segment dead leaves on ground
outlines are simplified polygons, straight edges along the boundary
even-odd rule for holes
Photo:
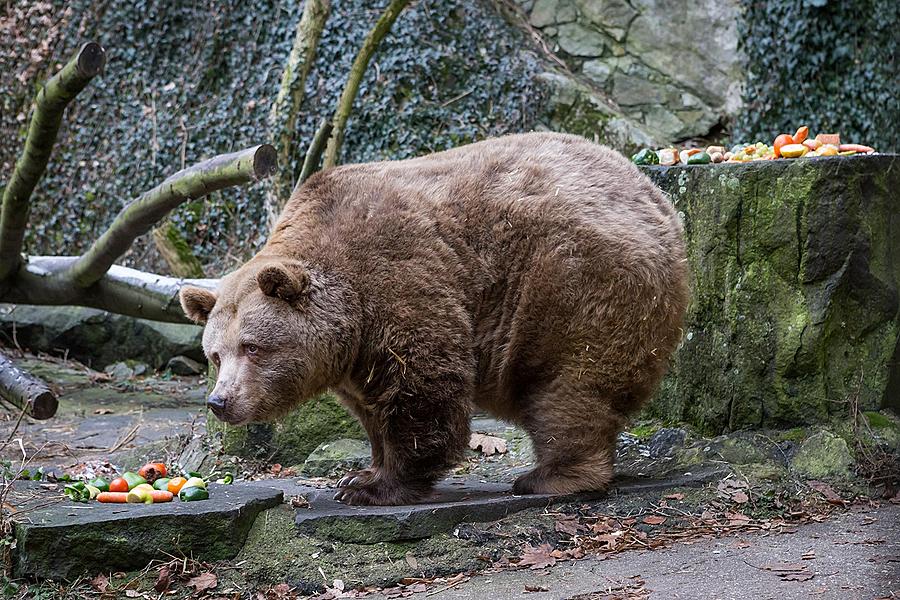
[[[720,480],[717,486],[717,496],[722,499],[730,501],[739,504],[745,504],[750,500],[749,491],[749,482],[740,480],[730,477]]]
[[[767,564],[760,566],[753,565],[749,563],[745,563],[760,570],[769,571],[775,574],[783,581],[797,581],[799,582],[811,580],[815,575],[804,563],[787,563]]]
[[[494,436],[478,433],[472,433],[469,442],[469,448],[476,451],[480,451],[484,454],[489,456],[495,454],[504,454],[508,452],[507,443],[504,439]]]

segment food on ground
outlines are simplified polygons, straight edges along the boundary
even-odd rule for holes
[[[159,490],[168,490],[168,485],[171,479],[167,478],[158,478],[152,484],[154,489]]]
[[[233,483],[233,475],[229,474],[225,474],[222,478],[216,480],[215,483],[220,484],[224,484],[229,485]]]
[[[129,491],[133,489],[138,485],[147,483],[146,479],[136,473],[132,472],[127,472],[122,475],[122,477],[128,484],[128,489]]]
[[[90,493],[90,498],[88,499],[92,500],[96,498],[101,492],[101,490],[96,487],[89,484],[88,483],[85,487]]]
[[[89,485],[93,486],[98,489],[102,492],[109,491],[109,483],[104,478],[98,477],[88,482],[88,486]]]
[[[157,463],[147,463],[139,469],[138,474],[146,480],[147,482],[152,483],[157,479],[165,477],[167,473],[167,469],[164,463],[159,462]]]
[[[773,143],[773,147],[774,153],[776,157],[781,157],[782,155],[781,151],[784,145],[791,145],[795,143],[793,137],[787,134],[779,134],[775,139]]]
[[[802,144],[806,140],[808,136],[809,130],[808,126],[801,126],[792,137],[795,144]]]
[[[751,145],[737,145],[732,148],[733,155],[729,162],[747,162],[757,160],[769,160],[775,158],[774,149],[770,146],[761,142]]]
[[[191,487],[186,486],[182,488],[179,494],[179,499],[184,502],[205,500],[209,498],[209,492],[205,487],[189,486]]]
[[[688,165],[707,164],[711,163],[711,158],[709,154],[705,152],[701,152],[693,155],[689,157],[687,163]]]
[[[813,153],[817,156],[835,156],[839,154],[838,146],[831,144],[823,144]]]
[[[97,500],[102,503],[126,503],[129,492],[102,492],[98,495]]]
[[[73,501],[78,502],[88,502],[91,498],[91,493],[86,484],[82,482],[76,482],[72,484],[66,485],[64,489],[64,494]]]
[[[840,146],[841,143],[839,134],[825,134],[821,133],[816,135],[815,140],[819,141],[822,144],[830,144],[836,146]]]
[[[200,487],[205,489],[207,486],[206,482],[200,477],[190,477],[186,482],[183,487]]]
[[[108,492],[125,492],[129,491],[129,485],[127,481],[122,477],[118,477],[111,481],[108,487]]]
[[[637,165],[654,165],[659,164],[659,158],[656,152],[649,148],[645,148],[632,156],[632,162]]]
[[[166,489],[170,492],[174,494],[178,494],[181,489],[187,481],[187,479],[183,477],[176,477],[169,480],[168,484]]]
[[[856,144],[840,144],[838,147],[840,152],[854,152],[865,153],[874,152],[873,148],[867,146]]]
[[[796,158],[801,157],[810,151],[805,145],[798,143],[794,144],[789,144],[785,145],[780,148],[781,156],[785,158]]]

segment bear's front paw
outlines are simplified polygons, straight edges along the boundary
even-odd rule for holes
[[[359,486],[369,484],[377,475],[377,470],[373,467],[349,472],[337,482],[338,487]]]
[[[424,492],[410,488],[396,482],[387,481],[382,479],[362,484],[347,485],[343,487],[335,494],[334,499],[349,505],[397,505],[410,504],[422,499]]]

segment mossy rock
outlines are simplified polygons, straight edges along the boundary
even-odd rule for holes
[[[900,403],[900,291],[900,221],[895,217],[900,211],[900,159],[892,154],[682,167],[644,167],[645,172],[667,193],[684,220],[689,262],[692,273],[692,301],[688,311],[683,342],[670,373],[647,413],[662,420],[689,422],[707,435],[748,428],[783,428],[823,423],[846,413],[845,399],[857,396],[862,410],[896,409]]]
[[[322,477],[338,475],[348,471],[365,468],[371,463],[371,448],[368,443],[355,439],[339,439],[321,444],[310,454],[302,465],[301,474],[310,477]]]
[[[846,441],[842,438],[828,431],[822,431],[804,440],[790,464],[792,468],[798,474],[811,479],[849,479],[853,476],[855,460]]]
[[[333,395],[325,394],[319,398],[306,402],[276,422],[234,427],[218,421],[212,414],[208,414],[207,429],[210,434],[221,439],[223,451],[229,454],[253,458],[269,458],[273,461],[288,465],[301,464],[321,444],[343,438],[366,440],[366,434],[359,422],[344,409]]]

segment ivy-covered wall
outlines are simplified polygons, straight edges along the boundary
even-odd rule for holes
[[[744,56],[745,84],[744,98],[745,108],[738,114],[734,128],[735,141],[770,140],[779,132],[791,132],[804,123],[817,132],[840,132],[843,140],[870,145],[884,152],[900,152],[900,72],[897,61],[900,57],[900,2],[879,0],[742,0],[743,18],[739,22],[739,39]]]
[[[36,191],[26,250],[35,253],[80,253],[128,200],[183,166],[214,154],[268,141],[267,121],[302,8],[300,0],[167,2],[165,11],[149,0],[57,0],[0,6],[0,76],[0,187],[6,180],[24,139],[29,107],[36,85],[54,72],[84,40],[96,39],[108,50],[107,70],[71,106],[47,173]],[[343,162],[401,158],[452,147],[478,138],[534,128],[545,92],[535,77],[541,68],[523,33],[506,22],[488,0],[418,0],[401,15],[367,71],[346,134]],[[265,239],[265,213],[261,185],[218,193],[207,201],[188,204],[173,217],[207,267],[208,275],[215,275],[248,257]],[[332,0],[332,14],[321,40],[315,67],[307,83],[307,96],[298,125],[297,139],[309,140],[322,117],[332,114],[355,54],[386,3],[361,0]],[[124,263],[165,272],[149,236],[139,241]]]

